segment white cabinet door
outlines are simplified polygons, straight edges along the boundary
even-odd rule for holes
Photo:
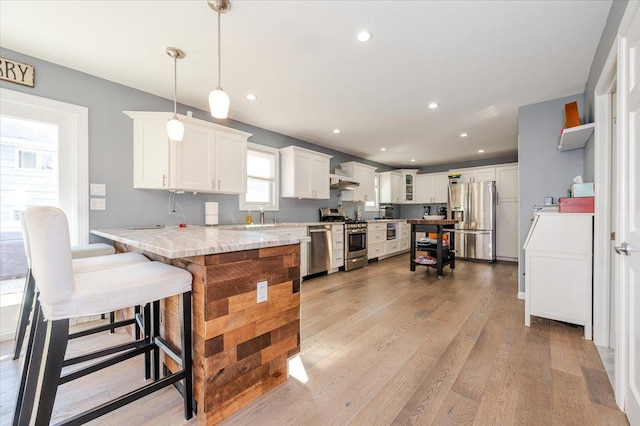
[[[380,172],[379,175],[379,185],[380,199],[380,203],[390,203],[395,202],[393,197],[392,176],[392,172]]]
[[[415,177],[414,184],[414,194],[415,202],[421,204],[434,202],[434,190],[435,176],[432,174],[420,174]]]
[[[389,176],[391,176],[391,198],[393,203],[404,203],[404,186],[403,175],[399,173],[393,173]]]
[[[281,188],[281,196],[287,198],[322,199],[330,199],[329,177],[330,161],[331,156],[295,146],[290,146],[285,148],[280,149]]]
[[[354,168],[354,180],[360,183],[357,188],[358,200],[361,201],[371,201],[375,200],[375,168],[367,166],[359,166]]]
[[[495,181],[496,177],[495,168],[491,167],[492,168],[478,169],[473,172],[473,180],[474,182],[478,182]]]
[[[210,127],[188,123],[185,127],[184,137],[182,141],[171,141],[170,172],[170,189],[204,192],[212,192],[216,190],[214,173],[215,141],[215,131]]]
[[[496,187],[500,200],[513,199],[518,199],[518,164],[513,165],[501,166],[495,167],[496,173]]]
[[[236,134],[216,130],[215,161],[215,170],[216,174],[214,184],[215,182],[217,192],[238,194],[246,192],[246,168],[247,146],[247,138]]]
[[[166,131],[166,125],[159,126],[159,119],[138,118],[130,113],[127,114],[134,119],[134,180],[133,187],[139,189],[169,189],[169,141]]]
[[[518,200],[502,200],[497,204],[496,221],[496,255],[499,259],[516,261],[519,255],[518,244]]]
[[[437,173],[434,177],[434,203],[448,203],[448,186],[449,184],[448,173]]]
[[[313,183],[315,196],[312,198],[319,199],[330,199],[330,163],[329,158],[317,156],[313,158]]]

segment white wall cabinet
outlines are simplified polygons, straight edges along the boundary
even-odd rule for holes
[[[295,146],[291,146],[280,149],[281,187],[281,196],[285,198],[322,199],[330,199],[330,184],[329,180],[330,170],[330,162],[331,156]]]
[[[127,115],[134,120],[134,188],[143,189],[179,190],[212,193],[246,193],[246,155],[247,139],[251,134],[190,117],[179,116],[185,127],[185,134],[182,141],[170,141],[166,133],[166,122],[173,114],[168,112],[137,112],[125,111]]]
[[[380,203],[401,203],[402,191],[402,176],[401,172],[391,171],[379,173],[379,181]]]
[[[348,173],[351,179],[360,184],[353,191],[342,191],[341,196],[343,201],[375,201],[375,167],[355,162],[348,162],[344,163],[341,163],[341,169]]]
[[[496,172],[495,167],[482,167],[478,168],[471,168],[452,170],[448,174],[460,174],[461,176],[459,182],[466,183],[492,181],[496,181]]]
[[[415,181],[418,171],[417,169],[401,169],[396,171],[401,172],[402,178],[402,183],[400,195],[401,202],[399,203],[414,204],[418,202],[415,199]]]
[[[415,203],[421,204],[434,203],[447,203],[448,199],[448,173],[430,173],[428,174],[418,174],[415,179]]]

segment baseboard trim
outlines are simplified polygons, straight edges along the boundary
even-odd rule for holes
[[[518,292],[518,299],[521,300],[525,300],[525,292]]]

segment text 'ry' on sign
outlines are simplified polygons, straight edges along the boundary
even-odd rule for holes
[[[0,57],[0,79],[31,87],[34,87],[34,77],[35,71],[34,66]]]

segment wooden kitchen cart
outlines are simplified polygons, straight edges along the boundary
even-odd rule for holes
[[[457,220],[438,220],[412,219],[406,221],[411,225],[410,250],[410,270],[415,271],[417,265],[421,265],[436,268],[439,280],[443,278],[443,269],[448,264],[452,270],[455,269],[455,239],[454,226]],[[424,264],[416,261],[416,232],[437,233],[437,239],[435,251],[437,260],[435,264]],[[443,242],[443,237],[444,233],[449,233],[449,246],[445,246]]]

